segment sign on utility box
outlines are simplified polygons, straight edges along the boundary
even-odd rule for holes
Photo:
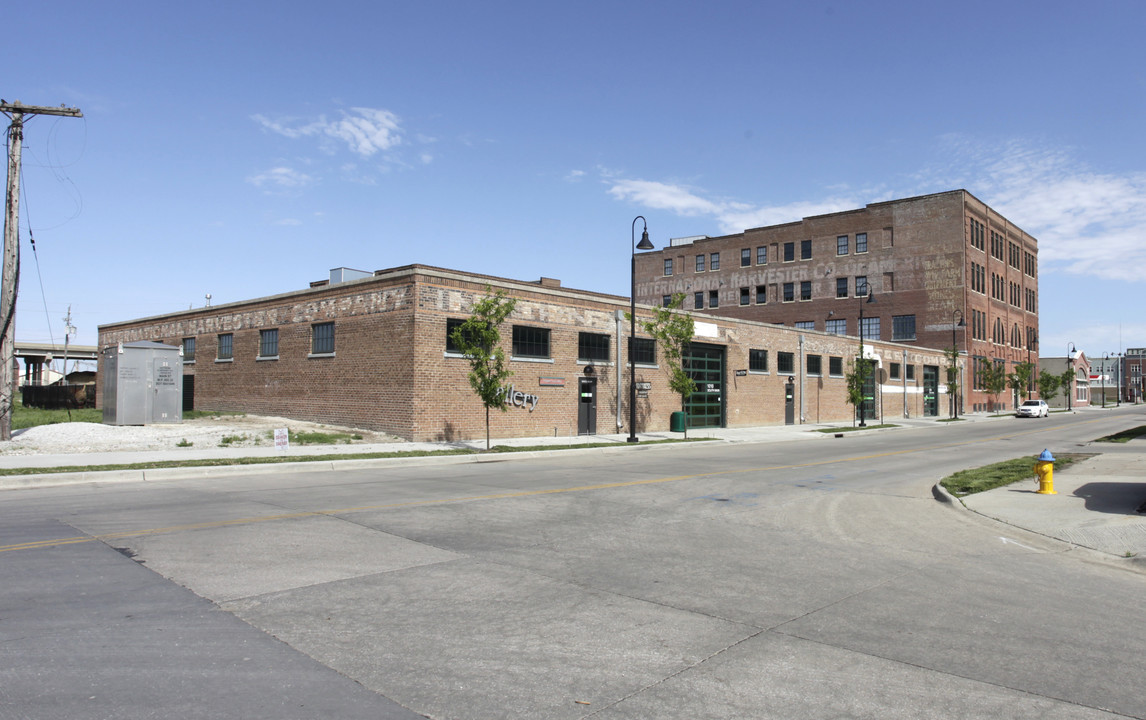
[[[182,349],[160,343],[144,342],[124,343],[104,349],[99,360],[103,365],[102,419],[104,424],[119,425],[140,425],[162,423],[182,423],[183,379]]]

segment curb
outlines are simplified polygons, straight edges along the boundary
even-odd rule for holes
[[[605,445],[600,447],[564,449],[556,446],[551,449],[489,454],[474,454],[439,456],[420,456],[362,459],[308,461],[304,459],[290,462],[197,466],[168,468],[64,472],[0,476],[0,491],[54,487],[96,483],[158,482],[168,480],[202,479],[225,476],[252,476],[272,474],[278,472],[339,472],[378,469],[416,465],[456,465],[570,456],[592,453],[620,453],[654,449],[687,448],[691,443],[674,443]],[[712,436],[707,442],[726,443],[730,441]]]

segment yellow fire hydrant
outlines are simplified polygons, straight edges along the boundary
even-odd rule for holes
[[[1044,449],[1033,469],[1036,475],[1039,486],[1038,494],[1057,494],[1053,487],[1053,467],[1054,459],[1048,448]]]

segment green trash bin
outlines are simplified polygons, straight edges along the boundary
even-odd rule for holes
[[[676,411],[671,414],[670,421],[670,430],[673,432],[686,432],[686,413],[682,411]]]

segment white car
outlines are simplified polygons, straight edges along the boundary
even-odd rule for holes
[[[1038,399],[1036,400],[1026,400],[1016,411],[1016,417],[1049,417],[1049,407],[1045,401]]]

